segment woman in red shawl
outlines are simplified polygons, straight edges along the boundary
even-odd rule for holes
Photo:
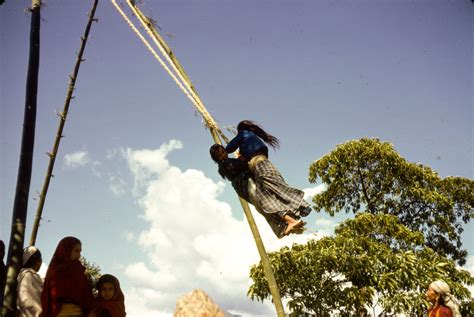
[[[93,309],[95,304],[91,286],[85,274],[85,268],[79,260],[82,251],[80,239],[72,237],[65,237],[59,242],[48,268],[46,275],[41,299],[43,312],[42,317],[81,316],[86,316],[89,311]]]
[[[124,296],[121,290],[119,282],[117,278],[109,274],[105,274],[100,277],[96,287],[98,291],[98,295],[96,303],[96,307],[95,316],[102,317],[125,317],[126,313],[125,311]]]

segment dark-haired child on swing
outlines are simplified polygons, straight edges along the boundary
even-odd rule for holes
[[[268,148],[265,142],[274,148],[278,148],[279,142],[277,138],[269,134],[253,122],[248,120],[244,120],[239,123],[237,127],[238,134],[229,142],[225,149],[229,154],[239,149],[239,153],[246,159],[256,185],[256,195],[258,198],[259,207],[265,214],[277,214],[287,225],[284,234],[297,233],[306,224],[301,220],[296,220],[301,216],[306,216],[310,213],[311,209],[309,205],[304,199],[304,192],[298,189],[290,187],[285,181],[277,169],[268,159]]]

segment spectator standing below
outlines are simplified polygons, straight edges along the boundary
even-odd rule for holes
[[[285,235],[298,231],[306,224],[301,220],[297,220],[295,216],[303,215],[308,215],[311,210],[310,206],[304,199],[304,192],[298,189],[288,186],[284,179],[277,169],[268,159],[268,149],[267,144],[276,149],[279,145],[279,140],[275,137],[269,134],[252,121],[246,120],[239,122],[237,128],[238,134],[229,142],[225,149],[229,154],[239,149],[240,154],[248,161],[249,168],[252,173],[256,186],[256,194],[258,197],[262,211],[269,214],[276,214],[288,224],[285,230]]]
[[[47,271],[41,300],[43,312],[42,316],[47,317],[74,317],[82,317],[87,315],[95,306],[95,300],[92,293],[92,289],[85,274],[85,267],[81,264],[80,259],[82,248],[80,240],[74,237],[66,237],[60,241],[55,251]]]
[[[40,251],[34,246],[25,247],[23,254],[23,265],[17,277],[18,284],[17,285],[17,308],[21,317],[39,317],[42,311],[41,304],[41,295],[43,288],[43,281],[37,272],[38,272],[42,264],[42,256]]]
[[[429,285],[426,295],[427,299],[432,305],[428,311],[428,317],[461,317],[458,306],[457,301],[454,297],[450,292],[450,288],[446,282],[442,280],[437,280]]]
[[[122,291],[118,279],[114,276],[109,274],[105,274],[100,277],[97,283],[96,287],[98,291],[98,295],[97,300],[96,307],[93,317],[124,317],[126,316],[124,300],[124,296]]]

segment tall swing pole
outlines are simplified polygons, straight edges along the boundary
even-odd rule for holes
[[[7,277],[5,289],[0,290],[4,296],[0,296],[2,299],[2,308],[1,315],[5,317],[11,317],[15,316],[17,288],[17,276],[20,270],[22,260],[29,193],[32,170],[37,104],[37,97],[39,66],[40,52],[40,26],[41,18],[40,14],[41,0],[32,0],[31,15],[29,58],[26,85],[25,105],[20,155],[17,182],[13,208],[11,232],[7,260]]]
[[[249,225],[257,247],[261,260],[264,271],[269,287],[277,313],[277,317],[284,317],[285,315],[284,309],[279,291],[267,253],[254,218],[251,212],[247,201],[238,196],[241,205]],[[216,131],[214,129],[210,129],[212,137],[216,143],[221,144]]]
[[[62,112],[58,114],[59,118],[59,123],[52,151],[47,153],[49,157],[49,162],[45,178],[41,192],[39,196],[39,200],[33,225],[29,245],[31,246],[35,245],[38,231],[47,194],[51,178],[53,177],[53,170],[61,139],[63,137],[62,133],[67,118],[70,102],[74,98],[73,94],[81,62],[84,62],[83,55],[91,27],[93,21],[97,21],[94,17],[98,2],[98,0],[94,0],[92,8],[88,15],[89,19],[83,36],[81,38],[81,45],[77,57],[73,72],[70,77],[67,93]]]
[[[182,85],[163,63],[148,43],[138,31],[114,0],[111,0],[115,7],[141,39],[148,48],[155,56],[165,68],[178,85],[192,101],[194,105],[203,117],[215,143],[222,144],[218,135],[226,139],[222,132],[218,127],[211,115],[207,111],[194,88],[189,78],[175,56],[149,20],[135,5],[131,0],[126,1],[139,20],[145,28],[150,36],[155,40],[155,43],[172,66],[180,79],[187,87],[185,92]],[[277,313],[277,317],[284,317],[285,313],[276,281],[262,240],[254,219],[247,202],[243,199],[239,197],[239,199],[253,235],[262,263],[269,287]]]

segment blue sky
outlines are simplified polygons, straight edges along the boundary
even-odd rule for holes
[[[346,141],[363,137],[376,137],[389,142],[408,160],[430,166],[443,177],[454,175],[472,178],[472,57],[473,4],[467,1],[144,1],[142,11],[156,19],[165,38],[190,76],[207,108],[221,126],[236,125],[242,118],[255,120],[281,140],[281,149],[269,155],[290,184],[314,193],[319,186],[307,181],[309,164]],[[177,297],[198,287],[204,288],[224,309],[248,315],[274,315],[271,305],[251,302],[245,295],[249,282],[248,267],[259,259],[238,202],[230,186],[221,180],[207,153],[212,139],[188,100],[125,23],[109,1],[100,1],[96,15],[100,21],[93,25],[76,86],[76,98],[72,101],[44,211],[37,243],[48,263],[58,241],[66,235],[75,235],[83,241],[83,256],[101,266],[103,272],[116,275],[123,285],[130,317],[172,313]],[[37,204],[36,193],[41,189],[48,161],[45,153],[51,149],[58,122],[55,113],[62,109],[68,83],[92,1],[69,1],[49,0],[42,10],[41,51],[35,153],[29,204],[27,234],[28,240]],[[0,8],[0,160],[1,211],[0,239],[9,240],[11,218],[23,116],[25,81],[28,55],[29,15],[24,12],[30,1],[7,1]],[[318,213],[309,217],[309,227],[319,235],[329,233],[343,215],[333,218]],[[285,244],[308,239],[313,234],[277,241],[261,219],[257,217],[267,250],[275,250]],[[471,254],[467,268],[474,267],[473,223],[466,226],[463,242]]]

